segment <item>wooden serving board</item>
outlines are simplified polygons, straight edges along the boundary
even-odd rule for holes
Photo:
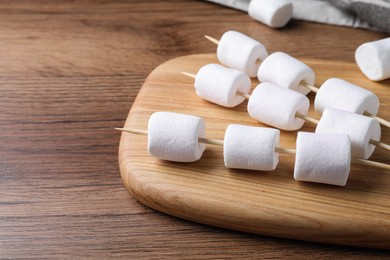
[[[280,237],[321,242],[379,248],[390,248],[390,173],[384,170],[356,165],[352,165],[349,179],[345,188],[322,184],[298,182],[293,179],[294,156],[281,154],[279,164],[276,170],[268,172],[228,169],[223,166],[223,147],[208,145],[201,160],[193,163],[177,163],[159,160],[148,155],[147,148],[147,137],[123,132],[119,149],[119,160],[121,175],[126,187],[139,201],[156,210],[175,216],[200,223],[242,231]],[[148,118],[155,111],[168,111],[198,115],[206,120],[206,137],[223,140],[225,128],[232,123],[259,126],[266,126],[249,117],[246,110],[247,101],[234,108],[224,108],[200,99],[195,93],[192,79],[182,75],[181,71],[196,73],[201,66],[210,63],[217,63],[216,57],[213,53],[180,57],[166,62],[158,67],[149,75],[139,93],[129,113],[125,126],[140,129],[147,129]],[[382,101],[379,116],[390,118],[390,81],[371,82],[362,75],[355,64],[330,61],[304,60],[317,74],[316,85],[318,86],[330,77],[339,77],[366,88],[376,93]],[[280,147],[295,147],[296,132],[281,131]],[[371,159],[390,164],[389,152],[377,148]],[[382,126],[382,142],[390,143],[390,130]],[[300,131],[314,132],[315,127],[307,122]],[[311,106],[310,116],[320,118]],[[312,93],[308,96],[313,104],[315,95]],[[257,80],[253,80],[253,88],[258,84]]]

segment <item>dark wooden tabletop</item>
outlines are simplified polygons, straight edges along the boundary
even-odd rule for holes
[[[297,21],[280,30],[271,29],[249,18],[247,14],[202,1],[42,1],[0,1],[0,258],[102,258],[121,257],[130,259],[149,258],[315,258],[347,258],[360,259],[389,257],[389,252],[378,250],[330,245],[248,234],[211,227],[182,220],[157,212],[137,202],[125,188],[120,177],[117,153],[120,134],[112,128],[122,126],[134,100],[147,75],[162,62],[183,55],[215,52],[215,46],[203,38],[204,33],[219,38],[223,32],[232,29],[245,33],[263,42],[270,52],[283,51],[297,57],[353,62],[354,50],[362,43],[382,38],[389,35],[363,30]]]

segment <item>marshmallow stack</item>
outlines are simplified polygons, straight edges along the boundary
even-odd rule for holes
[[[251,0],[248,9],[248,13],[250,17],[267,25],[271,27],[276,28],[284,27],[292,17],[293,11],[293,6],[291,1],[285,0]]]
[[[148,125],[148,151],[151,156],[166,160],[178,162],[193,162],[200,159],[206,147],[198,141],[200,137],[205,137],[205,124],[202,118],[196,116],[167,112],[156,112],[150,117]]]
[[[370,140],[379,141],[381,136],[381,129],[378,121],[372,118],[354,113],[337,109],[327,108],[324,111],[315,131],[317,133],[344,133],[350,136],[351,141],[352,157],[367,159],[371,156],[375,149],[374,145],[370,144]]]
[[[349,175],[351,159],[351,148],[350,139],[347,134],[336,134],[314,133],[299,132],[296,141],[296,154],[294,172],[294,179],[300,181],[305,181],[329,184],[343,186],[346,184]]]
[[[310,91],[309,89],[301,85],[302,83],[306,83],[313,86],[315,79],[315,75],[312,69],[308,66],[302,62],[285,53],[280,52],[276,52],[268,56],[262,63],[259,68],[257,75],[260,82],[268,82],[276,84],[296,91],[306,96]]]
[[[260,127],[254,127],[232,124],[226,129],[224,140],[224,159],[225,167],[230,168],[245,169],[266,171],[275,169],[278,163],[279,154],[274,151],[279,144],[280,131],[276,129]]]
[[[225,107],[234,107],[243,102],[246,98],[236,95],[238,91],[245,94],[248,94],[251,86],[250,78],[243,72],[227,68],[217,64],[209,64],[202,67],[198,72],[196,76],[194,86],[195,86],[197,95],[206,100]]]
[[[335,78],[331,78],[324,82],[317,92],[314,104],[316,112],[322,113],[325,108],[334,108],[344,110],[355,113],[362,114],[367,112],[373,115],[377,115],[380,103],[378,97],[374,93],[344,80]]]
[[[365,43],[360,46],[356,49],[355,55],[355,59],[357,64],[362,72],[371,80],[376,81],[382,80],[390,78],[390,37],[376,41]]]
[[[249,99],[247,108],[250,116],[257,120],[280,129],[292,131],[301,128],[305,121],[296,117],[297,113],[304,115],[307,115],[310,104],[309,99],[305,96],[299,93],[283,87],[270,83],[261,83],[253,91]]]
[[[263,44],[241,33],[234,31],[228,31],[223,34],[218,44],[217,53],[218,60],[221,64],[231,68],[239,70],[247,73],[251,77],[256,77],[258,69],[261,63],[268,55],[267,51]]]

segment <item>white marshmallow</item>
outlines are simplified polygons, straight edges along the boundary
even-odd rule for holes
[[[251,77],[256,77],[257,72],[260,64],[268,55],[266,48],[259,42],[241,33],[234,31],[228,31],[224,33],[219,42],[217,50],[217,56],[220,63],[228,67],[236,69],[247,73]]]
[[[294,171],[294,179],[300,181],[316,182],[341,186],[345,185],[347,181],[350,169],[351,156],[350,139],[347,134],[326,134],[299,132],[297,136],[296,145],[296,155]]]
[[[166,160],[180,162],[192,162],[200,159],[205,149],[205,145],[198,142],[199,137],[205,137],[205,124],[202,118],[196,116],[167,112],[157,112],[152,114],[149,120],[148,127],[148,151],[151,156]]]
[[[339,109],[360,114],[364,114],[365,111],[371,114],[376,115],[378,111],[380,103],[378,97],[374,93],[344,80],[335,78],[331,78],[324,82],[322,86],[320,87],[315,99],[314,105],[317,112],[322,113],[326,107]]]
[[[342,133],[350,135],[351,142],[352,156],[358,158],[367,159],[371,156],[375,149],[375,146],[369,143],[371,139],[374,140],[379,141],[381,136],[381,129],[378,121],[372,118],[354,113],[337,109],[327,108],[324,111],[315,131],[317,133]]]
[[[300,93],[306,96],[310,91],[309,89],[300,85],[303,81],[313,86],[315,79],[315,75],[312,69],[308,66],[302,62],[285,53],[280,52],[276,52],[267,57],[262,63],[259,68],[257,76],[260,82],[268,82],[272,83],[291,89]]]
[[[390,77],[390,37],[381,40],[365,43],[358,47],[355,52],[355,58],[356,62],[360,69],[370,80],[377,81],[386,79]]]
[[[250,17],[267,25],[271,27],[276,28],[284,27],[292,17],[293,11],[293,4],[288,0],[251,0],[248,9],[248,13]]]
[[[244,73],[237,70],[227,68],[217,64],[209,64],[202,67],[198,72],[196,76],[194,85],[195,85],[197,95],[210,102],[227,107],[233,107],[243,102],[246,99],[237,95],[237,91],[247,94],[249,93],[251,85],[251,79]]]
[[[242,126],[244,125],[230,124],[226,130],[224,140],[224,160],[226,168],[232,168],[256,170],[266,171],[275,169],[278,163],[279,154],[275,152],[275,148],[278,146],[279,142],[280,131],[276,129],[260,127]]]
[[[261,83],[253,91],[249,99],[247,108],[249,115],[259,121],[284,130],[296,130],[302,127],[305,121],[295,116],[297,112],[303,115],[307,115],[310,103],[307,97],[299,93],[283,87],[270,83]]]

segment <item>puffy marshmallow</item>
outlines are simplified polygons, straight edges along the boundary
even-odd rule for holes
[[[248,9],[248,13],[250,17],[267,25],[271,27],[276,28],[284,27],[292,17],[293,11],[293,4],[288,0],[251,0]]]
[[[316,182],[341,186],[345,185],[347,181],[350,169],[351,157],[350,137],[346,134],[336,134],[314,133],[299,132],[296,141],[296,155],[294,171],[294,179],[300,181]]]
[[[390,37],[381,40],[365,43],[358,47],[355,52],[355,58],[356,62],[360,69],[370,80],[377,81],[385,79],[390,78]]]
[[[296,130],[302,127],[305,121],[295,116],[297,112],[303,115],[307,115],[310,103],[307,97],[299,93],[283,87],[270,83],[261,83],[253,91],[249,100],[247,108],[250,116],[266,124],[285,130]]]
[[[260,64],[268,55],[266,48],[259,42],[241,33],[234,31],[228,31],[224,33],[219,42],[217,50],[217,56],[220,63],[228,67],[236,69],[247,73],[251,77],[256,77],[257,72]]]
[[[275,148],[278,146],[279,142],[280,131],[276,129],[260,127],[255,127],[232,124],[226,129],[224,140],[224,160],[226,168],[232,168],[256,170],[266,171],[275,169],[278,163],[279,154],[275,152]]]
[[[365,111],[371,114],[376,115],[378,111],[380,103],[378,97],[374,93],[344,80],[335,78],[331,78],[324,82],[320,88],[316,95],[315,102],[315,110],[320,113],[322,113],[326,107],[339,109],[348,111],[360,114],[364,114]]]
[[[195,116],[188,115],[169,112],[156,112],[150,117],[148,125],[148,151],[151,156],[166,160],[180,162],[192,162],[200,159],[205,149],[205,145],[198,142],[199,137],[205,137],[205,124],[202,118]]]
[[[326,108],[318,124],[315,133],[344,133],[350,136],[351,141],[352,157],[367,159],[371,156],[375,149],[374,145],[370,144],[370,139],[379,141],[381,136],[381,129],[378,121],[372,118],[358,114],[337,109]]]
[[[246,99],[237,95],[237,91],[247,94],[249,93],[251,85],[251,80],[246,73],[236,70],[227,68],[217,64],[209,64],[202,67],[198,72],[196,76],[194,85],[195,85],[197,95],[204,99],[222,106],[229,107],[233,107],[243,102]]]
[[[308,66],[302,62],[285,53],[277,52],[272,54],[265,59],[260,66],[257,74],[259,81],[264,82],[269,82],[291,89],[300,93],[306,96],[310,91],[309,89],[301,85],[302,82],[306,82],[310,85],[313,85],[315,80],[315,75],[312,69]]]

